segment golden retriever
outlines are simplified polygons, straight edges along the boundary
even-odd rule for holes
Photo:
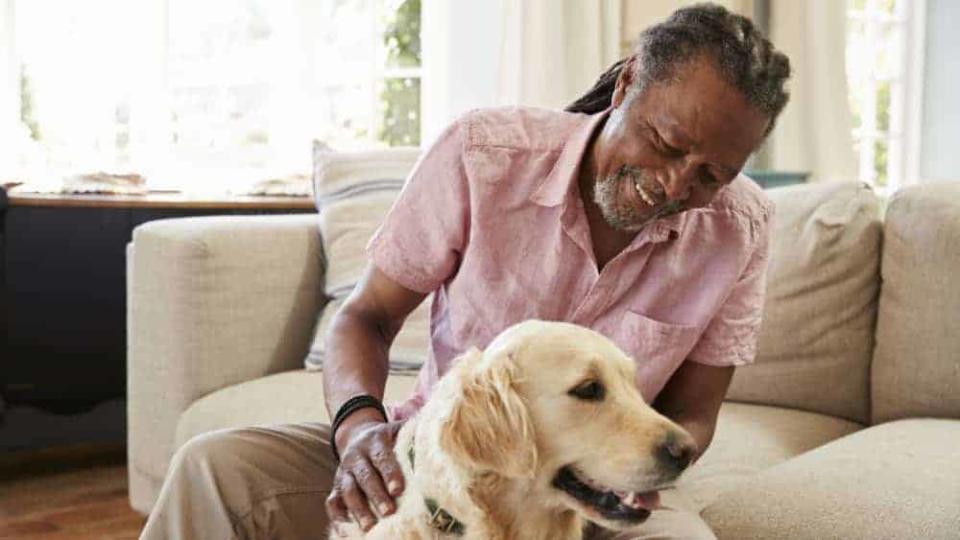
[[[484,352],[473,349],[462,356],[448,375],[442,378],[420,413],[402,427],[394,448],[407,482],[396,513],[379,521],[365,536],[355,524],[338,524],[330,534],[333,539],[420,540],[439,538],[552,540],[581,539],[585,519],[608,529],[624,529],[642,522],[658,504],[654,491],[670,485],[688,465],[695,448],[691,435],[646,404],[634,384],[635,363],[606,337],[586,328],[566,323],[527,321],[503,331]]]

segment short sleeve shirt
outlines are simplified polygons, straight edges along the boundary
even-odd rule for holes
[[[598,270],[577,179],[579,165],[594,131],[601,125],[607,113],[591,115],[522,108],[477,110],[462,117],[446,129],[417,163],[396,202],[367,247],[371,260],[383,273],[407,289],[435,294],[431,310],[431,346],[415,391],[406,402],[391,405],[390,414],[394,419],[405,419],[417,411],[455,359],[471,347],[484,348],[501,330],[527,319],[566,321],[589,327],[609,337],[637,362],[636,383],[644,398],[651,403],[683,361],[719,366],[751,364],[755,354],[764,294],[772,204],[757,185],[742,174],[718,192],[709,205],[655,220],[640,231],[623,251]]]

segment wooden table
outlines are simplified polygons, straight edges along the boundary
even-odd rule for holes
[[[172,193],[157,193],[140,196],[30,194],[14,191],[5,197],[0,189],[0,330],[4,335],[0,358],[0,413],[7,418],[0,425],[0,448],[28,447],[93,440],[110,440],[124,436],[123,407],[114,403],[125,396],[126,301],[125,296],[126,270],[125,251],[134,228],[151,220],[191,216],[308,213],[316,211],[310,198],[231,196],[201,196]],[[74,416],[88,410],[105,417],[87,421],[87,436],[71,432],[65,427],[86,425]],[[37,420],[40,413],[53,416],[47,421]]]

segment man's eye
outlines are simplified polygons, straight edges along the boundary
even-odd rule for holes
[[[712,187],[721,185],[722,183],[711,173],[708,170],[702,169],[700,173],[700,180],[701,184]]]
[[[664,154],[673,157],[678,157],[684,154],[682,151],[666,143],[666,142],[655,129],[651,129],[654,142],[654,144],[659,151]]]
[[[599,381],[593,380],[581,384],[575,387],[568,392],[568,394],[578,399],[589,401],[602,401],[605,394],[605,389]]]

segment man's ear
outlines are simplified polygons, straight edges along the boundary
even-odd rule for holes
[[[626,98],[628,90],[633,84],[635,76],[634,70],[636,62],[636,55],[632,55],[624,62],[617,79],[611,99],[611,106],[615,108],[620,106]]]
[[[504,352],[488,364],[472,370],[466,369],[460,372],[461,380],[461,394],[454,405],[450,417],[441,428],[440,444],[443,449],[455,459],[475,469],[494,472],[502,476],[516,478],[534,476],[537,459],[537,452],[533,426],[525,403],[516,390],[517,367],[510,353]],[[480,360],[480,351],[473,351],[477,358],[463,359],[476,365]]]

